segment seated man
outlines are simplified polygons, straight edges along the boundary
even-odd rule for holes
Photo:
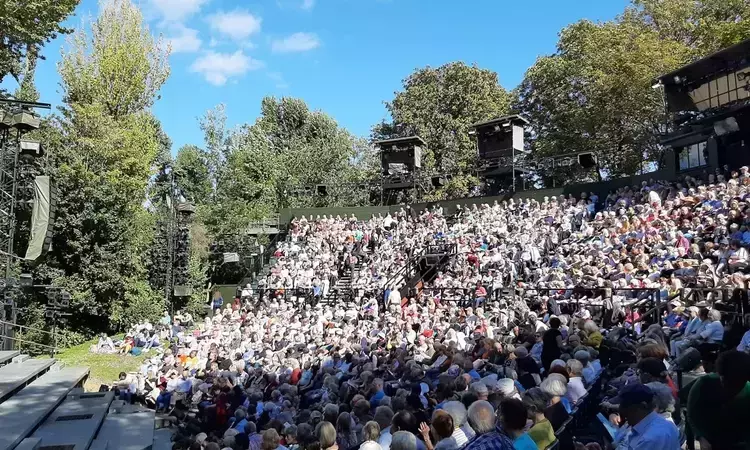
[[[695,314],[695,307],[690,307],[691,315],[691,319],[682,338],[676,338],[671,341],[671,354],[674,358],[678,358],[688,348],[693,345],[693,342],[697,340],[700,334],[705,331],[708,321],[709,310],[706,308],[702,308],[697,312],[697,317],[693,317]]]

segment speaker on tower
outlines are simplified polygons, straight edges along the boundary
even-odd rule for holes
[[[597,163],[596,157],[593,153],[587,152],[589,153],[582,153],[578,155],[578,164],[584,168],[589,169],[595,167]]]

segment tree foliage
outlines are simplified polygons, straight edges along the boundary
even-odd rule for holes
[[[97,104],[104,108],[105,114],[115,119],[144,111],[152,106],[158,95],[158,91],[169,75],[168,46],[161,37],[154,39],[143,20],[141,11],[128,0],[107,0],[101,7],[100,15],[91,25],[90,34],[83,28],[79,28],[70,39],[70,48],[62,57],[60,72],[66,102],[70,104]]]
[[[614,21],[595,23],[583,20],[567,27],[561,32],[556,54],[539,58],[527,72],[517,91],[516,109],[531,121],[533,154],[537,158],[571,153],[592,152],[598,157],[600,175],[615,177],[638,173],[649,162],[659,163],[663,150],[657,142],[665,120],[662,92],[652,88],[655,77],[680,67],[693,59],[750,36],[746,21],[734,21],[747,16],[749,10],[745,1],[639,0]],[[558,179],[583,180],[589,175],[580,171],[575,173],[556,174]]]
[[[132,323],[138,317],[151,317],[160,314],[164,305],[159,293],[153,291],[146,281],[144,257],[153,239],[154,216],[144,207],[147,184],[153,173],[154,163],[164,144],[164,136],[149,109],[168,71],[166,64],[167,51],[148,33],[138,9],[128,0],[116,0],[102,5],[101,14],[92,25],[91,41],[79,31],[63,54],[59,69],[66,101],[61,117],[48,125],[52,172],[60,193],[52,252],[47,256],[46,267],[56,270],[49,281],[68,289],[72,295],[72,325],[79,329],[119,329]],[[105,316],[107,320],[91,320]]]
[[[226,130],[221,108],[210,111],[201,123],[206,137],[206,149],[182,148],[177,160],[184,160],[190,188],[204,197],[208,195],[211,183],[215,183],[214,201],[204,216],[206,225],[213,236],[245,230],[248,224],[284,207],[297,206],[330,205],[338,201],[351,201],[356,195],[335,195],[334,186],[349,182],[353,185],[368,178],[373,172],[373,151],[367,143],[344,130],[330,116],[318,111],[311,111],[303,101],[298,99],[268,97],[263,99],[259,118],[252,124],[247,124],[230,131]],[[329,196],[322,197],[315,194],[316,185],[329,185],[333,188]]]
[[[468,134],[470,125],[502,116],[509,112],[511,96],[499,83],[497,73],[459,62],[454,62],[435,68],[428,67],[417,70],[403,81],[403,91],[395,93],[395,98],[386,105],[392,117],[392,122],[382,123],[373,128],[373,139],[380,139],[417,134],[427,143],[427,151],[423,153],[423,166],[430,170],[449,173],[467,169],[473,161],[476,154],[476,146],[473,138]]]
[[[3,0],[0,4],[0,83],[8,76],[18,79],[24,69],[23,64],[29,54],[34,60],[37,55],[41,55],[41,47],[61,33],[70,32],[60,24],[71,14],[80,0]]]

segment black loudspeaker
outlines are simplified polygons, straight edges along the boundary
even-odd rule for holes
[[[327,194],[327,186],[325,185],[317,185],[316,187],[316,191],[318,195],[322,196],[326,196]]]
[[[582,167],[587,169],[595,167],[597,162],[595,156],[591,153],[583,153],[578,155],[578,162]]]
[[[675,360],[675,365],[683,372],[688,372],[693,370],[701,364],[701,355],[699,351],[695,348],[692,347],[683,352],[683,353],[680,357]]]

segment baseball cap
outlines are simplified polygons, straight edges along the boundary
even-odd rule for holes
[[[639,383],[632,383],[623,387],[620,391],[618,395],[610,400],[609,403],[621,405],[619,407],[635,405],[641,403],[647,403],[652,401],[654,393],[649,387]]]

